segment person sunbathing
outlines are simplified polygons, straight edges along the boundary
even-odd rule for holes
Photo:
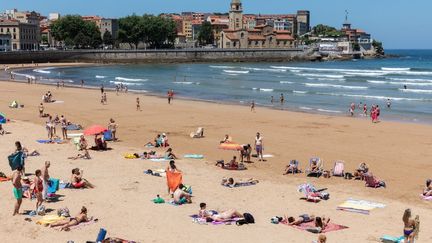
[[[305,230],[312,232],[313,233],[321,233],[327,226],[330,221],[330,218],[320,217],[315,217],[314,222],[315,227],[311,227]]]
[[[211,221],[222,222],[235,218],[243,218],[243,214],[242,214],[237,211],[233,209],[229,210],[219,213],[212,211],[206,210],[206,203],[200,203],[199,217],[200,217],[207,220],[205,221]]]
[[[94,188],[94,184],[93,186],[90,182],[83,178],[83,170],[81,170],[78,168],[74,168],[72,171],[71,179],[71,183],[73,188]]]
[[[72,160],[83,159],[91,159],[90,155],[88,151],[89,150],[84,150],[83,154],[79,153],[78,155],[77,153],[77,156],[69,157],[67,158]]]
[[[165,153],[165,158],[168,159],[178,159],[176,155],[172,152],[172,148],[168,148],[168,149]]]
[[[220,141],[220,144],[225,143],[230,143],[231,141],[231,139],[227,133],[224,138]]]
[[[192,201],[191,199],[192,195],[182,190],[183,187],[184,189],[184,185],[182,184],[180,184],[178,188],[175,190],[173,195],[174,203],[180,205],[188,203],[192,203]]]
[[[301,215],[297,218],[291,217],[287,217],[285,214],[284,222],[288,224],[289,225],[299,225],[303,223],[306,223],[311,222],[315,220],[315,216],[313,215],[312,215],[305,214]]]
[[[232,187],[236,187],[246,185],[254,185],[258,183],[259,183],[259,181],[252,178],[245,180],[241,180],[236,182],[233,178],[223,178],[221,183],[223,186]]]
[[[366,163],[361,163],[354,173],[354,176],[356,180],[364,180],[364,176],[367,172],[368,174],[369,169]]]
[[[432,181],[431,179],[427,179],[429,180],[426,180],[426,185],[424,190],[423,191],[423,196],[432,196],[432,184],[431,186]]]
[[[298,165],[296,160],[291,160],[289,164],[286,167],[284,175],[286,175],[290,173],[297,173],[298,171]]]
[[[93,217],[89,218],[88,218],[87,214],[87,210],[84,206],[81,208],[81,212],[76,217],[72,217],[55,223],[50,224],[51,229],[53,227],[63,226],[61,227],[61,231],[69,231],[71,226],[75,226],[80,224],[81,223],[89,222],[89,221],[93,220]]]
[[[235,156],[233,156],[233,158],[227,165],[226,163],[224,167],[233,168],[238,168],[239,165],[237,161],[236,162],[237,157]]]
[[[29,157],[27,156],[38,156],[41,154],[36,150],[32,150],[32,153],[31,151],[30,153],[28,149],[24,147],[23,150],[23,151],[25,155],[25,156]]]
[[[311,165],[310,166],[310,171],[311,173],[315,173],[319,172],[319,167],[318,169],[317,161],[315,160],[313,160]]]

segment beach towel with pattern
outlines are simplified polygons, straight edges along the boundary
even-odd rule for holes
[[[326,233],[330,232],[335,231],[346,229],[349,227],[341,225],[335,224],[330,222],[327,225],[320,233]],[[310,229],[312,229],[316,228],[314,222],[306,222],[308,223],[303,223],[299,225],[292,225],[292,227],[302,230],[315,233]],[[284,223],[287,225],[289,224]]]

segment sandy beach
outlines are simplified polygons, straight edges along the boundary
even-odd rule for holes
[[[311,242],[317,235],[283,225],[270,224],[270,218],[286,214],[295,216],[305,213],[329,216],[333,223],[348,226],[348,229],[326,233],[329,242],[376,242],[384,234],[400,236],[403,230],[402,215],[405,208],[411,208],[414,214],[420,215],[421,225],[419,242],[432,242],[431,202],[422,201],[419,197],[426,179],[431,177],[430,167],[432,126],[384,121],[373,125],[369,119],[330,116],[274,110],[257,107],[254,113],[248,107],[174,99],[173,105],[168,105],[166,99],[142,94],[107,92],[108,105],[100,105],[100,90],[67,87],[58,89],[54,86],[9,82],[1,82],[0,111],[13,121],[3,126],[11,133],[0,137],[0,154],[5,160],[0,165],[0,171],[11,174],[6,158],[14,149],[14,142],[18,140],[29,149],[37,149],[42,155],[26,160],[26,171],[32,173],[43,166],[45,160],[51,161],[50,177],[69,180],[71,169],[78,167],[84,170],[84,177],[97,186],[93,190],[60,190],[61,202],[45,204],[47,208],[55,209],[68,206],[74,216],[84,204],[91,215],[99,219],[97,223],[69,232],[62,232],[36,225],[37,217],[33,217],[31,222],[26,222],[23,215],[12,217],[14,199],[11,182],[0,182],[0,189],[3,205],[0,210],[0,233],[4,242],[64,242],[71,240],[77,242],[94,241],[100,228],[107,229],[108,235],[141,242]],[[49,89],[56,100],[64,102],[45,104],[45,113],[63,115],[69,120],[85,127],[95,124],[107,125],[111,117],[119,124],[118,132],[119,142],[109,143],[112,150],[104,152],[90,151],[93,160],[68,160],[67,157],[76,155],[77,151],[72,144],[37,144],[35,139],[46,139],[45,119],[37,117],[41,98]],[[166,179],[143,174],[143,170],[166,168],[167,163],[124,159],[123,154],[148,151],[144,145],[162,132],[167,134],[175,154],[182,158],[184,154],[204,154],[204,160],[179,159],[175,163],[184,172],[183,181],[193,187],[193,204],[178,206],[154,204],[151,200],[158,194],[167,199]],[[304,175],[282,175],[285,166],[293,159],[301,160],[301,168],[306,168],[309,158],[317,156],[325,160],[325,170],[330,170],[336,160],[344,160],[347,171],[353,172],[361,162],[367,163],[373,174],[385,181],[388,188],[375,189],[365,187],[364,182],[337,178],[309,178]],[[239,144],[253,143],[256,132],[260,132],[264,140],[264,153],[275,155],[263,163],[253,158],[246,171],[226,171],[214,166],[216,160],[228,160],[239,153],[217,149],[220,140],[228,133]],[[257,224],[242,226],[196,225],[189,216],[198,212],[200,202],[206,202],[209,209],[221,210],[234,208],[254,215]],[[386,208],[373,210],[370,215],[339,211],[335,208],[348,198],[362,199],[386,204]],[[297,191],[297,185],[309,181],[319,188],[328,188],[330,200],[314,204],[298,199],[303,195]],[[229,189],[221,186],[220,182],[223,177],[254,178],[260,181],[256,186]],[[188,135],[198,127],[205,128],[205,138],[191,139]],[[25,199],[20,210],[34,210],[35,201]],[[25,106],[21,109],[11,109],[7,106],[14,99]],[[136,111],[135,100],[139,96],[142,112]]]

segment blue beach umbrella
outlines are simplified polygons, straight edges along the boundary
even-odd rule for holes
[[[5,124],[6,122],[6,118],[5,114],[4,114],[0,112],[0,124]]]

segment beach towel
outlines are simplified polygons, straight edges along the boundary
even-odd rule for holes
[[[199,159],[203,159],[204,157],[204,155],[196,154],[188,154],[184,155],[184,158]]]
[[[22,152],[17,152],[13,154],[8,156],[9,164],[12,170],[12,171],[17,169],[19,165],[24,167],[25,162],[24,153]]]
[[[241,168],[235,167],[231,167],[223,166],[225,167],[221,167],[222,169],[229,170],[239,170],[237,171],[243,170],[247,170],[247,168],[245,167],[239,167]]]
[[[140,158],[135,155],[137,154],[128,153],[124,155],[124,158],[127,159],[137,159]]]
[[[67,126],[66,129],[69,130],[80,130],[83,128],[79,125],[75,124],[71,124]]]
[[[420,196],[423,200],[432,201],[432,196],[425,196],[421,194],[420,195]]]
[[[49,183],[46,184],[48,184],[47,193],[49,194],[53,194],[57,192],[59,188],[59,184],[60,180],[58,179],[56,179],[50,178]]]
[[[326,233],[330,232],[335,231],[346,229],[349,227],[341,225],[339,225],[331,222],[329,223],[328,223],[325,229],[320,232],[315,232],[318,233]],[[313,233],[313,229],[316,228],[314,222],[309,222],[307,223],[303,223],[299,225],[292,225],[292,227],[302,230],[307,231]],[[289,224],[283,223],[284,224],[288,225]]]
[[[166,171],[167,185],[169,189],[173,192],[175,191],[182,182],[182,173],[180,172],[176,172]]]
[[[265,154],[264,153],[263,158],[272,158],[275,156],[273,155],[269,154]]]
[[[165,170],[161,169],[152,170],[150,169],[145,171],[144,170],[144,174],[150,175],[158,177],[166,177],[166,173]]]
[[[169,161],[169,159],[163,158],[153,158],[149,159],[150,161],[157,162],[164,162]]]
[[[0,177],[0,182],[4,182],[12,180],[10,179],[12,178],[5,177]]]
[[[400,243],[404,241],[404,236],[397,237],[386,235],[384,235],[384,236],[380,238],[381,242],[386,243]]]
[[[201,218],[198,214],[190,215],[190,218],[191,216],[193,222],[195,223],[209,225],[207,224],[216,225],[230,225],[235,224],[237,220],[240,220],[240,218],[234,218],[230,219],[220,222],[215,221],[209,222],[204,218]],[[214,210],[214,214],[217,214],[216,210],[215,212]]]
[[[36,222],[36,224],[43,225],[43,226],[55,223],[65,219],[65,217],[56,215],[46,215],[41,218],[41,219]]]
[[[138,243],[134,241],[125,240],[120,238],[114,237],[110,237],[105,239],[101,242],[104,243],[114,243],[112,242],[119,243]]]
[[[359,213],[364,214],[369,214],[371,210],[375,209],[376,208],[384,208],[385,206],[384,204],[366,201],[364,200],[348,199],[348,200],[341,204],[337,207],[337,210]]]
[[[91,225],[97,222],[99,220],[97,219],[93,219],[95,220],[91,220],[87,222],[79,223],[78,225],[72,226],[69,227],[69,230],[75,230],[85,227],[89,225]],[[53,229],[57,230],[61,230],[61,226],[57,226],[59,227],[53,227]]]
[[[221,184],[222,186],[230,188],[243,187],[248,186],[252,186],[257,184],[258,183],[246,182],[237,182],[233,185],[225,185]]]
[[[59,144],[63,142],[63,140],[59,139],[55,139],[51,140],[36,140],[36,142],[43,144],[50,144],[55,143]]]

